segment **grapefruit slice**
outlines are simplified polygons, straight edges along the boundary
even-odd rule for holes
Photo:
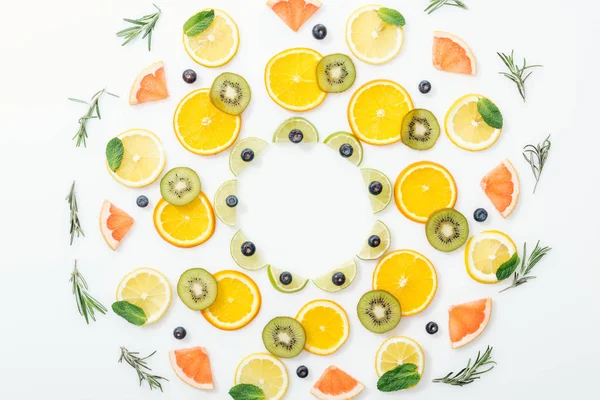
[[[209,390],[214,389],[214,386],[210,362],[206,349],[202,347],[194,347],[190,348],[169,351],[169,355],[172,367],[177,376],[187,384],[198,389]]]
[[[320,399],[327,400],[342,400],[351,399],[359,394],[365,387],[364,385],[348,374],[335,366],[331,366],[327,368],[319,379],[311,389],[311,394]]]
[[[322,4],[320,0],[268,0],[266,4],[270,8],[294,31],[297,32],[304,23],[320,8]]]
[[[103,203],[100,214],[100,228],[103,236],[106,242],[112,250],[116,250],[122,240],[129,231],[135,220],[125,212],[117,207],[107,200],[106,199]]]
[[[465,74],[476,75],[477,71],[476,61],[473,53],[467,44],[461,39],[455,35],[448,33],[435,30],[433,44],[433,66],[437,69],[442,71]]]
[[[163,62],[159,61],[142,70],[138,75],[132,86],[129,99],[130,105],[134,105],[149,102],[161,100],[167,98],[169,94],[167,88]]]
[[[511,162],[507,158],[504,161],[488,173],[481,181],[481,186],[487,196],[501,215],[505,218],[514,210],[518,200],[520,189],[520,185],[518,175]]]
[[[486,298],[449,307],[449,331],[452,348],[459,348],[469,343],[478,337],[484,331],[488,324],[490,319],[492,308],[492,298]]]

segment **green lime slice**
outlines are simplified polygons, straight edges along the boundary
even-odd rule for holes
[[[254,137],[249,137],[238,142],[230,153],[229,162],[230,170],[237,176],[250,164],[255,160],[266,147],[268,143],[261,139]]]
[[[214,202],[215,212],[218,218],[225,224],[229,226],[236,226],[236,213],[238,201],[237,194],[237,180],[229,180],[220,186],[216,192],[214,198]]]
[[[255,244],[249,240],[241,230],[238,230],[231,240],[230,247],[230,252],[233,259],[240,267],[249,270],[257,270],[265,267],[268,265],[263,261]],[[249,254],[244,254],[243,249],[249,251]]]
[[[292,293],[297,292],[305,288],[309,280],[294,274],[292,274],[291,282],[287,285],[282,284],[280,278],[281,274],[288,271],[281,270],[269,265],[268,268],[268,273],[269,279],[274,288],[279,291],[285,293]]]
[[[330,135],[324,140],[324,143],[334,150],[337,154],[358,166],[361,164],[363,157],[363,151],[362,146],[357,138],[352,134],[345,132],[338,132]]]
[[[357,273],[357,267],[356,263],[353,259],[346,262],[342,265],[335,269],[313,280],[314,284],[321,289],[328,292],[336,292],[344,289],[350,285],[355,278]],[[333,283],[333,278],[336,273],[341,273],[344,275],[345,279],[344,283],[339,286]]]
[[[301,117],[292,117],[283,122],[276,130],[273,137],[273,142],[284,142],[297,144],[302,143],[311,143],[318,142],[319,139],[316,127],[306,119]],[[296,129],[300,132],[294,132],[293,138],[289,135]],[[291,140],[295,138],[295,141]]]
[[[364,183],[368,192],[372,208],[374,214],[381,212],[388,206],[391,201],[393,192],[392,191],[392,186],[390,181],[385,174],[377,170],[365,168],[360,170],[361,172]],[[379,183],[381,186],[380,190],[375,190],[377,187],[376,183]]]
[[[379,258],[389,249],[391,242],[391,235],[389,229],[383,222],[378,220],[374,225],[369,234],[362,250],[357,255],[358,258],[365,260],[374,260]]]

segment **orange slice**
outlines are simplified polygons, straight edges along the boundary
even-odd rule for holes
[[[514,210],[518,200],[520,189],[520,185],[518,175],[511,162],[506,159],[486,175],[481,182],[481,186],[487,196],[501,215],[505,218]]]
[[[433,264],[424,256],[416,251],[408,250],[397,250],[388,254],[379,261],[373,273],[372,288],[378,290],[386,290],[400,302],[403,316],[411,316],[423,311],[430,303],[434,297],[437,289],[437,275]]]
[[[341,306],[334,302],[329,300],[315,300],[306,304],[299,312],[296,318],[304,327],[306,334],[305,350],[318,355],[328,355],[337,351],[346,341],[348,337],[350,328],[348,318],[346,312]]]
[[[211,24],[200,34],[190,37],[183,33],[183,42],[185,50],[192,59],[197,63],[206,67],[212,68],[219,67],[228,63],[237,54],[240,40],[238,28],[234,20],[228,14],[223,11],[218,9],[214,9],[215,16]],[[203,11],[207,11],[211,9],[204,9]]]
[[[210,360],[205,348],[201,347],[195,347],[186,349],[170,350],[169,355],[171,365],[176,375],[187,384],[198,389],[209,390],[214,389],[214,385],[210,363]]]
[[[153,216],[154,220],[154,225],[158,233],[164,240],[177,247],[192,247],[197,246],[205,242],[211,238],[214,232],[216,223],[214,212],[209,200],[205,194],[201,192],[198,198],[183,206],[175,206],[166,202],[162,197],[155,207]]]
[[[402,214],[415,222],[426,223],[430,215],[434,212],[444,208],[453,208],[457,199],[457,189],[454,179],[448,170],[439,164],[427,161],[422,161],[410,165],[401,172],[396,180],[394,188],[395,200],[397,207]]]
[[[130,105],[133,105],[162,100],[167,98],[169,94],[168,92],[163,62],[159,61],[142,70],[138,75],[132,86],[129,99]]]
[[[319,399],[326,400],[343,400],[352,399],[364,390],[365,386],[347,373],[335,366],[329,366],[324,372],[319,379],[313,386],[310,392]]]
[[[433,44],[433,66],[437,69],[443,71],[465,74],[476,75],[477,71],[476,61],[473,53],[467,44],[461,39],[455,35],[448,33],[435,30]]]
[[[304,23],[320,8],[322,4],[320,0],[268,0],[266,5],[274,11],[293,31],[297,32]]]
[[[125,212],[107,200],[104,200],[101,210],[99,219],[101,232],[106,242],[112,250],[116,250],[122,240],[130,230],[135,220]]]
[[[478,337],[488,325],[490,319],[492,308],[492,298],[485,298],[479,300],[450,307],[449,312],[449,331],[452,348],[459,348],[469,343]]]
[[[376,80],[367,83],[359,88],[352,97],[348,106],[348,120],[353,132],[361,141],[375,145],[385,145],[397,142],[401,139],[401,129],[403,119],[414,107],[411,97],[403,87],[395,82],[387,80]]]
[[[240,329],[250,323],[256,316],[260,310],[261,302],[261,294],[258,287],[252,279],[243,273],[231,270],[226,270],[215,273],[214,276],[218,284],[218,293],[215,302],[209,307],[201,311],[204,317],[210,324],[220,329],[227,330],[235,330]]]

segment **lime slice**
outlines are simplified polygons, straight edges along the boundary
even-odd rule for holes
[[[352,163],[358,166],[361,164],[363,157],[363,151],[362,146],[357,138],[352,134],[345,132],[338,132],[330,135],[323,141],[338,154]]]
[[[364,183],[368,192],[372,208],[374,214],[378,213],[384,210],[392,200],[392,186],[390,181],[385,174],[377,170],[365,168],[361,170]]]
[[[357,272],[357,266],[355,260],[350,260],[339,267],[313,280],[313,283],[319,288],[328,292],[336,292],[346,288],[350,285],[356,276]],[[338,284],[333,283],[335,278],[342,278],[338,273],[343,274],[343,279],[338,280]],[[344,283],[339,284],[340,282]]]
[[[216,192],[214,199],[214,206],[217,217],[225,224],[229,226],[236,226],[236,212],[238,203],[237,192],[237,180],[230,180],[221,185]]]
[[[238,230],[231,240],[230,247],[230,253],[235,262],[242,268],[249,270],[257,270],[265,267],[268,265],[263,261],[255,244],[249,240],[241,230]]]
[[[391,235],[387,226],[381,221],[376,221],[366,241],[362,250],[357,255],[358,258],[365,260],[373,260],[380,257],[389,249],[391,242]]]
[[[257,156],[265,149],[268,143],[261,139],[254,137],[249,137],[238,142],[230,153],[229,162],[230,169],[236,176],[251,163],[256,160]]]
[[[308,283],[308,279],[306,279],[290,273],[291,275],[290,283],[286,285],[282,283],[281,275],[284,273],[289,273],[288,271],[281,270],[269,265],[268,268],[268,275],[272,285],[277,290],[281,292],[288,293],[292,293],[297,292],[303,289]]]
[[[318,142],[319,138],[318,133],[315,126],[306,119],[301,117],[292,117],[283,122],[276,130],[273,137],[273,142],[284,142],[297,144],[300,143],[305,143]]]

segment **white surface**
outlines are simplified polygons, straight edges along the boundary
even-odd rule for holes
[[[41,397],[67,400],[173,398],[227,399],[236,364],[247,354],[264,350],[260,337],[263,324],[276,315],[294,315],[305,302],[318,298],[332,298],[347,309],[351,323],[351,337],[337,354],[324,358],[305,353],[285,363],[292,379],[288,399],[309,399],[308,389],[328,364],[338,364],[368,387],[360,398],[461,399],[590,398],[598,370],[598,263],[595,248],[598,235],[597,99],[596,70],[599,3],[527,0],[467,1],[470,11],[446,8],[428,16],[422,12],[428,1],[383,2],[402,11],[407,20],[405,45],[399,57],[379,68],[357,61],[358,77],[354,90],[327,98],[323,106],[305,115],[318,126],[322,138],[336,130],[348,129],[345,107],[352,92],[362,83],[375,78],[390,78],[406,86],[418,107],[431,108],[441,120],[448,106],[463,93],[480,92],[497,102],[505,117],[505,132],[490,150],[472,154],[457,148],[443,135],[434,149],[422,154],[398,144],[382,148],[367,147],[363,165],[384,171],[392,180],[410,162],[428,158],[444,164],[456,177],[460,193],[457,205],[469,218],[476,207],[485,206],[491,214],[486,224],[471,223],[472,232],[493,227],[507,232],[519,243],[540,241],[555,248],[536,268],[537,281],[499,295],[500,286],[479,285],[465,274],[461,250],[447,256],[430,248],[420,226],[407,220],[392,205],[380,216],[393,231],[393,248],[410,248],[425,253],[437,267],[440,285],[436,298],[424,313],[404,320],[391,334],[413,336],[425,349],[427,366],[421,385],[400,395],[377,393],[373,362],[376,349],[387,336],[368,333],[360,324],[353,310],[360,294],[369,289],[373,263],[361,262],[358,280],[341,294],[326,294],[312,286],[293,296],[274,292],[264,271],[251,273],[263,292],[263,308],[253,324],[238,332],[220,332],[174,297],[171,309],[159,323],[143,329],[129,325],[112,313],[87,326],[77,313],[67,278],[76,257],[94,295],[109,306],[120,278],[135,267],[148,266],[162,270],[174,285],[182,271],[196,265],[216,271],[236,267],[229,256],[229,241],[234,231],[220,224],[211,242],[190,250],[177,249],[162,241],[152,227],[152,207],[160,197],[157,184],[138,190],[124,188],[110,178],[103,163],[105,142],[131,126],[147,128],[159,134],[167,149],[167,168],[184,164],[196,168],[211,199],[221,182],[231,178],[226,154],[202,158],[189,153],[177,142],[170,123],[177,101],[192,89],[208,86],[219,72],[227,70],[244,74],[253,89],[253,101],[245,113],[241,137],[256,135],[269,141],[276,126],[290,115],[267,97],[262,78],[265,62],[278,51],[295,46],[313,47],[322,53],[349,52],[343,38],[348,13],[366,1],[324,1],[325,5],[298,33],[293,33],[260,1],[158,1],[164,12],[156,28],[152,53],[139,40],[123,48],[114,33],[126,26],[120,19],[152,11],[151,1],[60,1],[5,2],[1,33],[0,164],[5,188],[0,203],[2,212],[0,368],[0,399],[31,399]],[[212,71],[195,65],[182,50],[180,27],[187,17],[204,6],[217,6],[229,12],[240,26],[241,50],[229,65]],[[316,206],[317,188],[306,177],[298,178],[311,207],[293,209],[301,213],[264,221],[265,227],[282,229],[277,235],[292,240],[331,230],[335,257],[317,246],[306,261],[345,256],[333,223],[344,214],[352,218],[374,220],[355,198],[322,199],[334,215],[307,221]],[[495,305],[490,326],[476,342],[457,351],[450,348],[446,326],[448,305],[492,295]],[[498,215],[479,188],[479,179],[506,156],[513,161],[521,176],[522,194],[517,210],[505,221]],[[457,33],[475,50],[479,69],[477,77],[446,74],[431,68],[431,35],[434,28]],[[199,393],[178,380],[168,363],[169,348],[205,345],[210,353],[217,390]],[[131,108],[126,101],[131,82],[140,69],[161,58],[165,62],[171,96],[165,101]],[[106,197],[135,216],[137,222],[116,253],[108,249],[97,227],[97,212]],[[431,383],[431,379],[459,369],[486,344],[494,345],[497,368],[474,384],[461,388]],[[496,73],[504,68],[494,52],[514,49],[533,63],[544,63],[527,84],[529,101],[523,105],[513,84]],[[84,107],[67,101],[67,97],[87,98],[105,85],[122,99],[103,98],[101,104],[104,120],[89,122],[89,148],[75,148],[71,138]],[[145,354],[158,350],[150,362],[154,372],[169,378],[163,394],[138,387],[134,370],[117,362],[121,345]],[[533,176],[520,154],[523,145],[541,140],[551,132],[554,145],[536,195],[531,195]],[[76,178],[82,223],[87,236],[68,247],[68,208],[63,199],[72,180]],[[314,41],[309,30],[317,21],[326,24],[330,33],[323,42]],[[179,77],[186,67],[198,71],[199,81],[190,87]],[[430,79],[434,90],[426,97],[417,92],[420,79]],[[317,160],[322,171],[338,169],[334,156]],[[180,324],[188,329],[188,337],[179,343],[170,332]],[[274,239],[275,234],[254,224],[247,228],[257,236]],[[134,199],[141,193],[150,196],[150,208],[137,209]],[[427,335],[423,326],[434,319],[442,329],[436,336]],[[307,380],[295,378],[295,368],[305,363],[311,371]],[[273,179],[290,188],[286,171],[280,170]],[[249,212],[242,223],[259,218]],[[346,239],[364,235],[352,231]],[[285,217],[302,223],[286,224]],[[356,250],[347,245],[348,256]],[[289,254],[291,264],[298,255]]]

